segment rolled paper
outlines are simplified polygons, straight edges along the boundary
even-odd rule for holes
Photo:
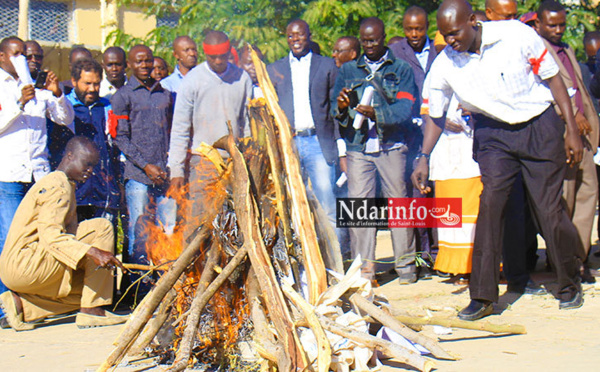
[[[374,87],[369,85],[365,88],[362,96],[360,101],[360,105],[371,105],[371,102],[375,91]],[[353,127],[357,130],[361,128],[362,125],[365,118],[361,113],[357,113],[355,116],[353,123]]]
[[[23,54],[18,56],[10,56],[10,60],[13,65],[18,76],[22,83],[26,85],[33,85],[33,81],[27,62],[26,58]]]
[[[215,45],[203,43],[203,49],[206,55],[223,55],[229,53],[231,49],[231,45],[228,39],[227,41],[219,44],[213,44]]]

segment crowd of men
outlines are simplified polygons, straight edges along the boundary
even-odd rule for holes
[[[465,0],[445,0],[437,11],[438,41],[428,38],[428,13],[416,5],[406,10],[403,21],[405,37],[387,38],[384,23],[377,17],[363,19],[359,34],[340,37],[329,58],[319,54],[306,21],[294,19],[285,30],[290,53],[266,67],[282,107],[291,125],[304,176],[335,227],[337,198],[424,197],[435,187],[429,180],[429,159],[442,133],[462,133],[469,140],[466,151],[476,162],[479,208],[468,258],[471,302],[458,316],[471,321],[490,314],[497,299],[501,262],[511,290],[535,294],[546,292],[528,278],[538,259],[530,238],[540,232],[546,242],[550,266],[556,271],[559,287],[556,295],[563,310],[582,306],[581,280],[594,281],[587,266],[594,215],[598,200],[598,178],[594,158],[598,144],[598,103],[600,80],[595,60],[600,44],[600,32],[587,32],[584,42],[588,60],[579,64],[571,47],[563,43],[567,11],[555,0],[544,1],[536,13],[528,13],[518,22],[515,0],[487,0],[485,13],[476,14]],[[60,82],[54,73],[43,69],[44,53],[39,43],[8,36],[0,42],[0,158],[0,298],[4,315],[0,324],[18,330],[32,329],[37,320],[80,309],[75,322],[82,328],[122,323],[125,318],[102,309],[113,299],[113,270],[122,264],[114,255],[116,223],[120,219],[127,238],[122,260],[148,265],[145,229],[149,223],[171,235],[178,224],[186,226],[185,239],[205,220],[211,185],[220,177],[212,162],[194,151],[203,143],[211,144],[229,133],[228,122],[237,138],[249,135],[247,102],[262,95],[247,45],[235,50],[225,32],[209,30],[201,43],[207,61],[198,64],[198,44],[187,35],[173,40],[174,71],[146,45],[136,45],[127,52],[118,46],[106,48],[100,64],[84,46],[74,47],[69,56],[71,79]],[[396,270],[400,284],[409,284],[434,275],[436,233],[426,229],[391,228]],[[344,257],[363,259],[362,275],[376,283],[376,228],[336,229]],[[184,191],[192,205],[183,216],[171,195]],[[341,173],[347,176],[347,190],[335,183]],[[21,65],[27,65],[31,76],[24,78]],[[447,274],[465,273],[448,269]]]

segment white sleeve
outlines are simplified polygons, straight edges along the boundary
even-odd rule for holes
[[[423,88],[423,106],[420,114],[428,114],[433,118],[441,118],[447,110],[451,97],[452,99],[453,91],[445,77],[446,73],[444,72],[443,63],[443,59],[440,60],[438,55],[438,59],[435,60],[425,80]]]
[[[547,49],[541,37],[529,26],[523,25],[523,27],[519,27],[519,38],[521,42],[522,52],[524,56],[531,66],[534,73],[540,77],[540,79],[545,80],[554,76],[559,73],[559,67],[552,56]]]
[[[0,133],[2,133],[16,121],[20,118],[23,112],[19,109],[18,100],[20,96],[20,91],[17,97],[16,95],[8,89],[6,85],[0,85]]]
[[[73,108],[71,104],[64,94],[57,98],[49,91],[47,91],[47,116],[54,122],[58,124],[70,127],[73,123],[74,119],[74,112]]]

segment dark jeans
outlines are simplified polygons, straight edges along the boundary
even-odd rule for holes
[[[538,223],[547,245],[547,251],[556,270],[558,285],[558,299],[569,300],[581,286],[575,259],[576,245],[580,243],[578,234],[561,203],[562,185],[566,169],[566,156],[564,150],[564,125],[551,106],[541,115],[521,124],[511,125],[497,121],[480,114],[474,115],[477,123],[475,134],[474,152],[482,174],[483,190],[480,200],[480,207],[474,244],[472,271],[470,282],[470,295],[472,299],[498,302],[499,269],[502,249],[502,234],[504,222],[504,211],[512,188],[518,173],[522,172],[523,179],[535,219]]]

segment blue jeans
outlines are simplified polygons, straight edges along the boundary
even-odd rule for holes
[[[335,173],[335,167],[327,164],[317,137],[317,135],[304,137],[298,136],[294,137],[298,151],[302,169],[303,177],[306,183],[307,175],[311,182],[313,190],[317,199],[327,214],[331,222],[335,227],[335,216],[336,212],[335,199],[333,188]]]
[[[129,215],[128,234],[129,241],[128,254],[130,263],[149,264],[146,251],[146,238],[145,234],[148,230],[144,227],[149,223],[158,223],[167,234],[172,234],[176,221],[176,204],[175,200],[165,197],[165,189],[156,186],[148,185],[129,179],[126,183],[126,196]]]
[[[8,182],[0,182],[0,252],[1,254],[12,221],[18,207],[27,192],[34,183]],[[0,293],[4,293],[7,289],[0,279]],[[0,308],[0,318],[5,316]]]

